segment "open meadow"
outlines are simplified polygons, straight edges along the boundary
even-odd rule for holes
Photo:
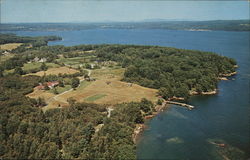
[[[64,74],[71,74],[79,72],[77,70],[66,67],[59,67],[57,68],[50,68],[46,71],[38,71],[40,72],[29,74],[32,75],[43,76],[44,74],[47,75],[58,75],[59,73]]]
[[[67,99],[72,98],[79,102],[84,102],[100,104],[111,104],[111,105],[119,103],[135,101],[139,101],[143,98],[146,98],[154,102],[157,100],[157,90],[144,87],[135,84],[123,82],[121,80],[123,76],[124,72],[124,68],[118,67],[109,68],[105,67],[101,69],[91,70],[91,78],[95,78],[95,81],[90,81],[82,80],[79,86],[74,90],[68,85],[64,87],[56,87],[58,94],[54,94],[52,89],[48,91],[35,89],[35,91],[27,95],[32,98],[36,98],[40,97],[44,98],[48,105],[43,109],[47,109],[66,106],[68,104]],[[46,75],[50,74],[54,74],[65,73],[68,71],[75,71],[66,67],[61,67],[59,68],[52,68],[46,71]],[[35,75],[41,76],[45,73],[41,72],[37,72]]]
[[[10,51],[14,49],[15,49],[23,44],[24,43],[7,43],[9,44],[4,44],[0,45],[0,49],[2,50],[6,50]]]

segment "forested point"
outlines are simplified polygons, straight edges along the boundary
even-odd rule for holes
[[[56,159],[60,158],[65,159],[95,159],[99,158],[108,159],[136,159],[136,155],[135,151],[136,147],[132,139],[132,135],[136,124],[144,123],[144,115],[150,115],[154,110],[154,103],[142,98],[141,102],[135,102],[119,104],[112,106],[115,108],[110,117],[108,117],[107,104],[100,105],[85,103],[78,103],[74,101],[69,101],[68,107],[53,109],[43,112],[41,108],[47,104],[42,98],[34,99],[27,97],[27,94],[32,92],[34,88],[39,83],[58,80],[61,86],[65,77],[72,79],[72,88],[76,87],[79,82],[76,77],[87,75],[80,67],[78,72],[73,74],[36,76],[27,74],[31,72],[36,72],[47,69],[44,62],[38,70],[28,71],[23,71],[22,66],[37,58],[40,59],[46,58],[46,62],[63,65],[56,60],[62,56],[70,58],[82,56],[82,51],[95,51],[86,53],[83,55],[96,55],[90,60],[98,62],[114,61],[125,69],[123,81],[134,83],[147,87],[159,89],[159,95],[165,99],[173,97],[183,97],[188,100],[191,91],[195,91],[199,93],[210,91],[216,89],[218,81],[220,75],[234,72],[236,63],[234,59],[218,55],[214,53],[155,46],[115,45],[82,45],[69,47],[61,46],[47,46],[47,42],[40,45],[31,45],[37,42],[37,39],[42,39],[46,42],[52,38],[20,37],[13,35],[1,35],[1,44],[18,42],[25,43],[10,52],[11,57],[0,63],[0,126],[1,130],[0,135],[0,158],[7,159],[17,158],[26,159]],[[2,50],[0,56],[6,56],[5,51]],[[53,37],[53,40],[61,39]],[[15,70],[10,73],[9,70]],[[11,40],[13,36],[15,40]]]
[[[235,72],[236,61],[234,59],[218,55],[214,53],[197,51],[155,46],[139,46],[117,45],[110,45],[100,48],[98,48],[96,53],[100,60],[111,60],[119,62],[126,69],[123,80],[128,82],[132,82],[146,87],[159,89],[159,95],[166,99],[174,97],[181,97],[188,99],[192,90],[198,93],[213,91],[217,88],[218,78],[220,75]]]
[[[47,45],[48,41],[62,40],[62,38],[57,36],[47,36],[35,37],[21,36],[23,37],[19,36],[18,36],[14,34],[0,34],[0,44],[13,43],[30,43],[32,46],[37,47]]]

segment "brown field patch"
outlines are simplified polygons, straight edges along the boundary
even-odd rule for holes
[[[111,79],[109,78],[113,79],[115,78],[120,80],[123,76],[125,69],[123,68],[119,68],[115,69],[111,68],[106,68],[104,69],[97,69],[92,71],[91,76],[92,77],[98,79]]]
[[[38,98],[40,97],[45,99],[46,103],[50,98],[54,97],[54,94],[46,91],[44,90],[40,90],[35,88],[33,92],[27,95],[28,97],[37,99]]]
[[[38,71],[40,72],[29,74],[32,75],[43,76],[44,74],[49,75],[58,75],[59,73],[63,74],[67,73],[65,74],[73,74],[79,71],[77,71],[77,70],[66,67],[61,67],[57,68],[51,68],[46,71]]]
[[[133,85],[131,87],[129,83],[118,81],[120,80],[112,79],[101,79],[103,80],[98,80],[94,82],[93,82],[86,87],[82,89],[78,89],[74,91],[68,92],[68,93],[58,97],[56,98],[64,103],[66,99],[72,97],[75,99],[80,102],[89,102],[85,100],[92,96],[101,95],[106,95],[102,97],[94,101],[92,101],[93,103],[102,104],[115,104],[119,103],[135,101],[139,101],[143,98],[146,98],[152,101],[156,101],[157,99],[156,95],[157,91],[158,90],[143,87],[135,84],[131,84]],[[112,83],[109,84],[105,83],[108,81]]]
[[[84,102],[100,104],[111,104],[111,105],[119,103],[135,101],[136,102],[140,101],[143,97],[156,103],[157,97],[157,90],[144,87],[134,84],[124,82],[120,81],[124,72],[124,68],[116,68],[118,69],[110,68],[103,68],[105,69],[91,70],[91,77],[95,78],[98,80],[89,82],[87,81],[82,81],[80,86],[75,90],[71,90],[59,95],[55,95],[46,91],[36,90],[32,93],[27,96],[34,98],[43,97],[46,101],[48,105],[42,109],[46,110],[59,107],[64,107],[68,105],[67,99],[72,97],[78,102]]]
[[[33,92],[25,96],[27,96],[31,98],[38,99],[39,97],[44,98],[45,101],[48,105],[44,107],[43,108],[44,111],[48,109],[50,109],[58,107],[64,107],[68,105],[67,101],[63,102],[55,100],[55,98],[54,98],[56,95],[47,91],[43,90],[38,90],[40,89],[35,88]]]
[[[17,48],[18,47],[24,43],[9,43],[7,44],[0,45],[0,49],[3,50],[9,50],[10,51]]]

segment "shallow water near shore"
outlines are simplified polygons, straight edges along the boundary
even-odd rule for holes
[[[173,105],[166,112],[162,112],[147,123],[148,127],[143,133],[137,147],[137,157],[140,159],[222,159],[222,152],[215,145],[211,143],[211,139],[218,139],[227,144],[228,148],[233,148],[231,152],[239,153],[240,157],[249,157],[250,139],[249,117],[250,101],[250,93],[249,89],[250,79],[250,61],[249,36],[250,32],[199,31],[183,31],[153,30],[100,29],[72,31],[38,32],[13,32],[19,35],[39,36],[37,35],[55,35],[62,36],[63,41],[49,42],[49,45],[66,45],[68,46],[80,44],[102,44],[106,43],[127,44],[156,45],[215,52],[221,55],[231,57],[236,59],[239,67],[236,76],[231,77],[229,81],[221,81],[218,86],[219,93],[215,95],[203,96],[193,96],[188,103],[197,107],[191,111],[184,108]]]

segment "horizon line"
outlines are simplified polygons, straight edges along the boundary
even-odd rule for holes
[[[84,24],[105,23],[138,23],[138,22],[140,23],[145,22],[143,23],[158,22],[199,22],[216,21],[231,21],[248,20],[250,23],[250,19],[223,19],[205,20],[188,20],[180,19],[182,20],[174,19],[151,19],[149,20],[145,19],[147,20],[130,21],[108,21],[110,20],[104,21],[85,21],[87,22],[82,21],[62,22],[1,22],[0,24],[37,24],[41,23],[54,24],[70,24],[68,23],[75,24]]]

